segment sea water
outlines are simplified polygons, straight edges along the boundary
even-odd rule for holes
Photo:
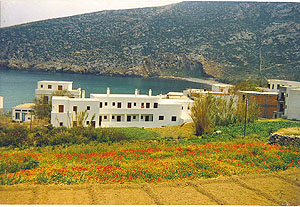
[[[0,96],[4,96],[4,111],[6,112],[10,111],[12,107],[23,103],[34,103],[34,92],[37,87],[37,81],[45,80],[54,81],[73,81],[73,88],[80,88],[86,91],[86,97],[90,97],[90,93],[106,93],[107,87],[109,87],[112,94],[134,94],[135,89],[139,89],[141,94],[148,94],[148,90],[152,89],[152,95],[165,94],[171,91],[174,92],[181,92],[185,89],[190,88],[204,88],[208,89],[211,87],[208,85],[181,80],[171,79],[148,78],[132,77],[115,77],[90,74],[59,73],[49,72],[29,71],[19,70],[0,70]]]

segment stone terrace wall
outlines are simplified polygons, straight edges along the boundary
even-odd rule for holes
[[[275,134],[271,134],[269,139],[268,144],[275,144],[283,146],[299,146],[300,148],[300,136],[296,136],[290,135],[291,136],[283,135],[282,135],[274,133]]]

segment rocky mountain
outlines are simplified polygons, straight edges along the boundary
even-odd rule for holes
[[[19,25],[0,29],[0,68],[11,68],[56,71],[68,71],[90,73],[152,77],[173,76],[212,77],[225,81],[231,81],[242,78],[253,79],[258,79],[262,77],[300,80],[300,3],[294,3],[220,2],[184,2],[161,7],[98,12]]]

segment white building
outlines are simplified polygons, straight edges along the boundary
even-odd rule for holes
[[[52,94],[58,91],[66,92],[70,94],[73,97],[79,98],[81,95],[81,88],[75,89],[72,88],[73,81],[38,81],[37,85],[37,89],[35,89],[35,98],[41,99],[42,98],[43,98],[45,103],[48,103],[50,99],[52,96]]]
[[[82,126],[105,127],[142,127],[149,128],[153,127],[172,126],[178,125],[187,122],[191,122],[190,111],[193,101],[184,96],[180,98],[169,98],[165,95],[152,96],[151,88],[148,95],[140,95],[137,89],[135,90],[135,94],[110,94],[110,89],[108,88],[106,94],[91,94],[90,98],[53,97],[52,101],[51,124],[55,126],[55,127],[62,126],[70,127],[78,125],[78,115],[86,110],[87,116]],[[180,94],[168,94],[172,96],[173,95],[180,96]]]
[[[300,82],[284,80],[270,79],[268,81],[268,87],[271,91],[278,92],[279,92],[280,87],[300,87]]]
[[[212,87],[212,91],[215,92],[221,92],[225,94],[229,94],[232,87],[232,85],[228,84],[223,84],[219,83],[221,84],[213,84]]]
[[[34,106],[34,103],[26,103],[19,105],[12,108],[12,120],[16,122],[26,122],[32,120],[33,120],[34,116],[32,113],[33,111],[32,107]]]
[[[291,119],[300,120],[300,87],[289,87],[286,89],[285,102],[284,117],[288,118],[286,119]]]
[[[275,91],[278,93],[277,104],[277,110],[273,112],[273,118],[281,118],[279,117],[290,119],[300,120],[300,82],[292,81],[281,80],[271,79],[272,80],[268,80],[268,87],[271,91]]]

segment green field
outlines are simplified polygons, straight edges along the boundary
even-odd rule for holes
[[[267,144],[269,134],[283,128],[295,127],[292,129],[297,131],[300,123],[282,120],[274,121],[260,121],[247,125],[246,138],[243,137],[243,125],[231,125],[227,127],[217,127],[214,131],[222,131],[217,134],[213,133],[199,137],[195,136],[193,126],[189,124],[180,126],[151,129],[131,128],[114,128],[108,129],[76,128],[72,129],[44,127],[37,127],[31,130],[25,127],[13,128],[2,128],[0,132],[0,142],[2,146],[0,152],[0,184],[5,185],[22,183],[41,184],[65,184],[88,183],[137,183],[168,182],[225,176],[268,173],[287,170],[291,168],[300,167],[300,152],[298,146],[288,147]]]

